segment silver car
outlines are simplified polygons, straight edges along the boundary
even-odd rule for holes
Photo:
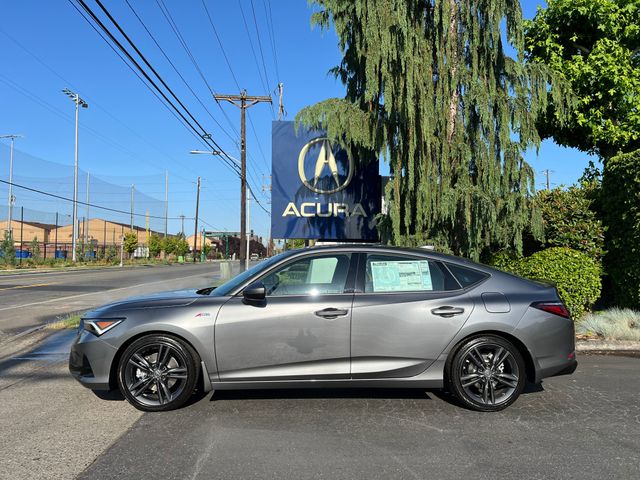
[[[318,387],[446,388],[462,406],[481,411],[499,411],[516,401],[527,381],[537,383],[546,377],[574,372],[576,365],[573,321],[554,287],[516,277],[467,260],[422,249],[345,245],[289,251],[263,261],[217,288],[166,293],[109,304],[84,315],[68,362],[73,376],[85,386],[97,390],[118,388],[131,404],[144,411],[170,410],[182,406],[196,390]]]

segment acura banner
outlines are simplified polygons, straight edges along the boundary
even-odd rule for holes
[[[346,151],[328,140],[324,131],[305,130],[302,126],[296,133],[293,122],[274,121],[272,127],[272,238],[369,241],[378,241],[375,217],[380,211],[381,193],[377,159],[359,162],[349,157]]]

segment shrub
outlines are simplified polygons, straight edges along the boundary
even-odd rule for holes
[[[542,213],[545,239],[542,245],[548,247],[568,247],[585,253],[598,260],[602,258],[604,251],[604,230],[601,221],[596,217],[596,213],[592,209],[592,202],[587,188],[573,186],[567,189],[558,188],[548,191],[544,190],[537,193],[535,201]]]
[[[603,220],[607,229],[605,237],[605,243],[608,252],[605,257],[605,269],[610,278],[613,287],[614,299],[617,306],[640,309],[640,150],[626,154],[622,154],[607,160],[604,167],[602,187],[602,198]]]
[[[16,261],[15,256],[15,249],[13,241],[7,232],[4,233],[4,239],[0,243],[0,254],[5,264],[10,265],[15,265]]]
[[[523,257],[514,251],[508,250],[502,250],[493,254],[489,260],[488,264],[500,270],[516,274],[519,269],[519,263],[523,261]]]
[[[561,298],[571,313],[574,319],[579,319],[588,311],[599,298],[601,290],[601,269],[598,262],[584,253],[565,247],[555,247],[537,252],[528,257],[521,258],[504,252],[495,256],[491,265],[504,271],[528,278],[549,281],[555,284]]]
[[[577,333],[585,335],[596,335],[608,340],[625,340],[640,341],[640,313],[627,309],[614,308],[600,312],[596,312],[586,315],[576,327]]]

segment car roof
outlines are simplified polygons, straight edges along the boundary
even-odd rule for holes
[[[473,268],[485,270],[489,273],[495,272],[495,269],[472,261],[468,259],[435,251],[429,248],[403,247],[378,244],[358,243],[339,243],[339,244],[316,246],[292,250],[288,250],[287,253],[292,252],[287,256],[291,256],[296,253],[329,252],[341,251],[358,252],[369,252],[376,251],[382,253],[402,253],[422,256],[436,260],[444,261],[461,265],[466,265]]]

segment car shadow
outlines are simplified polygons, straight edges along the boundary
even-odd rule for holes
[[[431,395],[437,395],[437,391],[427,391],[423,389],[418,389],[366,388],[303,388],[299,389],[261,389],[251,390],[247,389],[237,390],[218,390],[214,391],[209,401],[242,400],[297,399],[343,399],[354,398],[391,399],[414,399],[431,400]]]

